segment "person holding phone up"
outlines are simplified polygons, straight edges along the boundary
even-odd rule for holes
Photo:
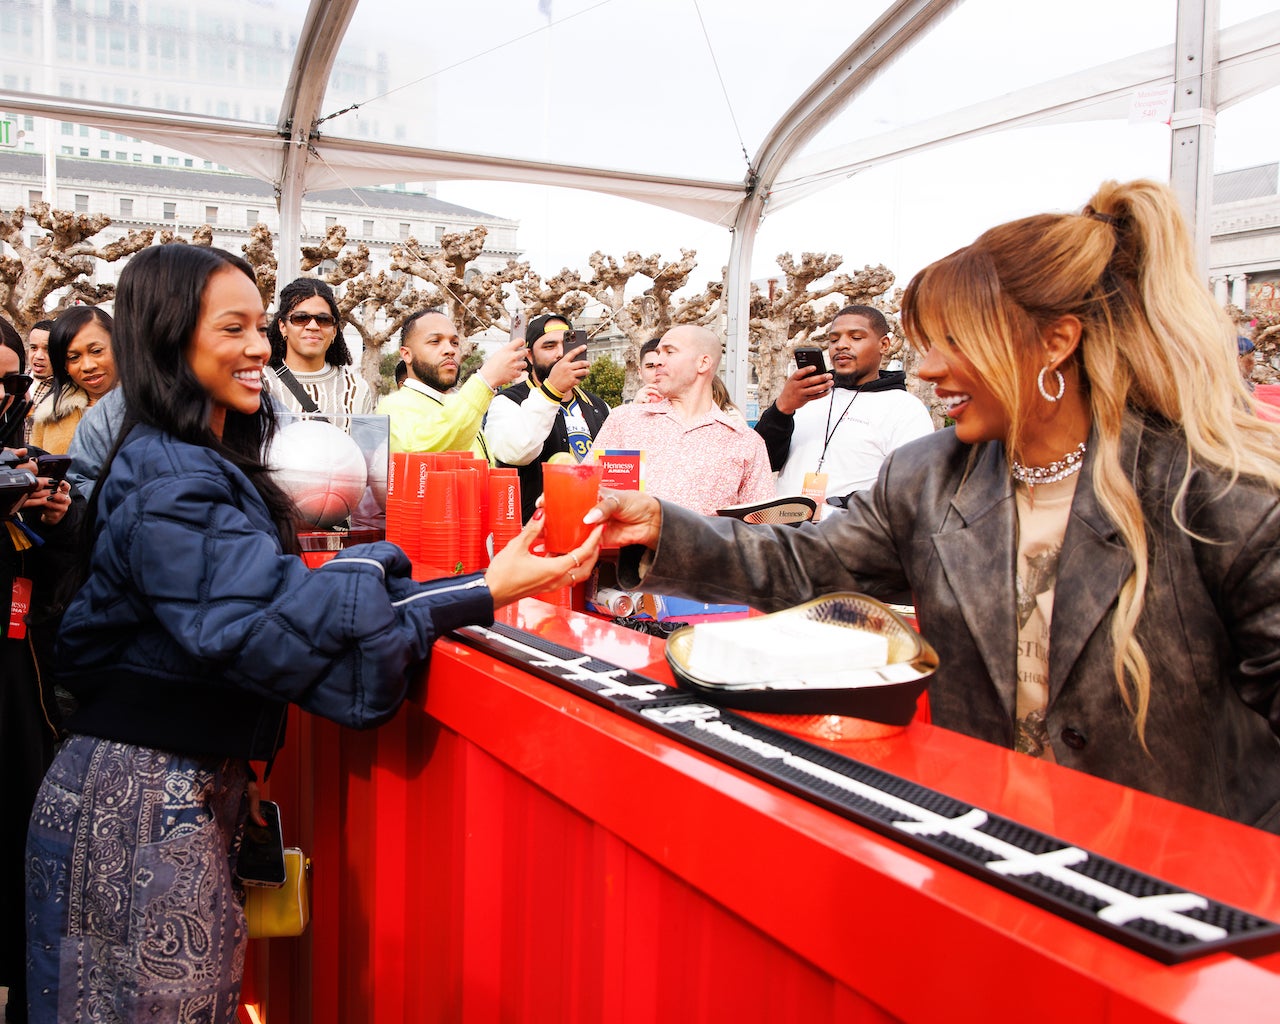
[[[899,446],[932,432],[933,422],[923,402],[906,391],[904,371],[882,371],[881,361],[889,346],[890,327],[884,315],[872,306],[854,305],[840,309],[827,329],[827,351],[831,361],[830,374],[824,368],[821,348],[808,347],[796,349],[797,370],[786,382],[776,401],[761,415],[755,429],[766,441],[772,469],[778,472],[778,494],[806,494],[822,505],[827,496],[842,499],[854,491],[871,487],[885,458]]]
[[[529,379],[502,391],[491,402],[483,430],[490,450],[501,466],[513,466],[519,469],[523,520],[528,521],[542,492],[541,465],[557,453],[570,453],[577,462],[583,459],[611,410],[605,401],[580,386],[590,367],[586,354],[585,331],[574,331],[569,319],[552,313],[533,318],[524,334],[529,356]]]
[[[539,518],[496,555],[485,572],[417,583],[404,552],[386,541],[349,547],[316,571],[308,570],[296,553],[295,511],[263,460],[277,426],[273,405],[262,398],[269,351],[266,316],[251,266],[217,248],[169,243],[133,255],[120,278],[114,306],[126,416],[114,452],[95,489],[82,583],[67,608],[58,637],[56,677],[78,703],[65,717],[67,733],[36,797],[27,840],[28,997],[31,1022],[236,1020],[247,934],[235,870],[250,801],[250,761],[269,761],[281,747],[290,703],[352,728],[371,728],[393,717],[439,636],[458,626],[491,623],[495,607],[582,580],[596,562],[600,530],[569,554],[541,558],[529,550],[543,530]]]

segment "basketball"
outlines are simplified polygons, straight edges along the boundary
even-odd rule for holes
[[[267,462],[274,480],[294,502],[301,521],[313,527],[324,529],[340,524],[352,514],[364,495],[368,480],[367,464],[363,452],[347,433],[329,423],[319,420],[298,420],[287,425],[276,434],[268,453]]]

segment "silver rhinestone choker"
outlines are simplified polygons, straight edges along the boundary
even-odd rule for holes
[[[1078,472],[1082,467],[1087,445],[1082,441],[1073,451],[1043,467],[1025,466],[1015,460],[1012,464],[1011,471],[1013,478],[1019,482],[1032,486],[1058,482]]]

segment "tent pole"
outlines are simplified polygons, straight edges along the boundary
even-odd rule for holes
[[[1173,74],[1175,86],[1172,118],[1170,184],[1178,197],[1192,235],[1197,265],[1203,277],[1208,278],[1211,225],[1210,214],[1216,117],[1216,88],[1219,0],[1179,0]]]

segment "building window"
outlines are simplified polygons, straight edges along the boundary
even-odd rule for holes
[[[76,213],[88,213],[89,205],[89,196],[86,194],[75,194],[74,199],[74,208]]]
[[[32,207],[37,203],[43,201],[43,195],[41,190],[28,190],[28,207]]]
[[[218,206],[207,205],[205,215],[206,223],[209,225],[215,225],[218,220]]]
[[[171,156],[167,158],[167,162],[169,166],[178,166],[179,161],[177,157]]]
[[[84,138],[87,138],[89,135],[89,130],[87,126],[81,125],[79,128],[79,135]]]
[[[163,205],[163,219],[172,221],[176,219],[176,202],[165,202]]]
[[[74,127],[73,123],[61,122],[61,135],[74,135]]]
[[[133,199],[123,198],[119,200],[120,218],[133,218]]]
[[[162,164],[162,157],[159,155],[153,155],[153,164],[158,165]]]
[[[189,168],[193,167],[193,158],[185,158],[183,162],[184,166]]]
[[[126,161],[128,158],[128,154],[123,151],[116,151],[115,155],[115,159],[119,161]]]
[[[259,221],[259,210],[255,209],[248,209],[246,212],[246,225],[250,227],[256,225]]]
[[[73,147],[69,146],[61,146],[60,149],[60,155],[70,156],[74,156],[74,151]]]
[[[325,227],[326,231],[337,226],[337,216],[325,216]]]
[[[406,239],[410,236],[410,224],[402,221],[399,225],[399,238]]]
[[[214,166],[213,162],[209,160],[205,160],[202,164],[203,169],[207,169],[212,170]]]
[[[78,155],[83,158],[89,158],[89,149],[86,147],[81,147],[78,152]]]
[[[370,219],[365,219],[362,223],[362,232],[364,236],[369,237],[374,234],[374,221]]]
[[[441,244],[445,231],[444,226],[438,225],[434,227],[434,237],[437,244]]]
[[[110,150],[100,150],[100,158],[104,160],[110,159]]]
[[[139,153],[132,153],[132,161],[138,163],[142,163],[142,155]]]

